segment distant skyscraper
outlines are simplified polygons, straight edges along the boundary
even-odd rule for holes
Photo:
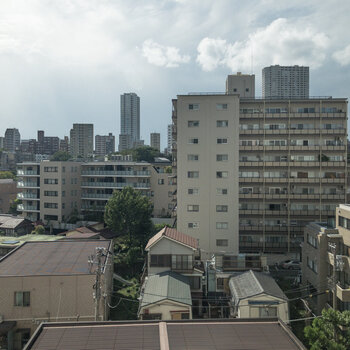
[[[169,124],[167,127],[167,145],[166,152],[164,153],[171,154],[172,152],[172,145],[173,141],[172,134],[172,124]]]
[[[110,133],[107,135],[96,135],[95,138],[95,154],[98,155],[102,155],[102,156],[115,152],[115,136]]]
[[[140,140],[140,98],[134,93],[126,93],[120,96],[120,110],[121,130],[119,140],[119,151],[127,149],[133,148],[134,144]],[[125,136],[129,134],[131,136]]]
[[[262,73],[262,94],[263,98],[277,98],[281,99],[288,98],[309,98],[309,67],[303,66],[282,66],[276,65],[263,68]]]
[[[7,129],[6,129],[4,141],[4,149],[8,151],[15,152],[13,151],[19,150],[20,146],[20,139],[21,141],[19,130],[15,128],[9,128]]]
[[[93,124],[73,124],[73,128],[70,131],[70,154],[74,157],[82,157],[84,158],[93,155]]]
[[[64,139],[60,139],[59,148],[60,151],[69,152],[69,140],[68,136],[64,136]]]
[[[150,136],[150,146],[158,150],[159,152],[160,150],[160,133],[151,133]]]

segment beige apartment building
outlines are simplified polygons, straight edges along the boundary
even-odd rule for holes
[[[17,166],[17,175],[19,179],[17,184],[18,188],[22,190],[17,196],[23,203],[18,205],[18,210],[22,212],[22,216],[32,221],[40,220],[47,224],[51,223],[55,224],[67,221],[74,211],[80,209],[81,205],[81,189],[80,184],[81,180],[80,171],[80,162],[46,161],[38,163],[19,163]]]
[[[236,94],[191,94],[173,99],[173,109],[174,171],[177,177],[177,217],[178,229],[199,239],[201,247],[210,251],[238,251],[238,230],[237,219],[239,211],[239,251],[243,253],[299,253],[304,228],[309,222],[333,220],[336,206],[346,201],[347,157],[346,143],[347,135],[347,98],[272,99],[243,98],[245,91],[239,91],[246,86],[240,83],[237,75]]]
[[[94,285],[96,281],[96,247],[104,248],[106,252],[110,250],[111,241],[105,240],[63,240],[52,242],[27,242],[12,251],[0,260],[0,312],[4,334],[0,339],[0,347],[15,350],[21,350],[39,325],[43,322],[61,321],[91,321],[95,319],[95,312]],[[102,257],[101,266],[101,296],[99,304],[98,320],[107,320],[109,311],[108,303],[110,302],[112,288],[113,256],[108,254]],[[89,265],[88,260],[91,255],[95,255],[94,264]]]
[[[350,310],[350,206],[346,204],[340,204],[336,210],[336,228],[329,228],[324,224],[320,224],[312,223],[305,228],[305,236],[302,253],[303,257],[302,273],[303,283],[305,290],[305,294],[312,293],[316,295],[309,302],[318,314],[327,306],[327,304],[339,310]],[[333,295],[334,285],[336,288],[336,306],[333,305]],[[334,263],[336,264],[335,269],[335,276],[334,273]]]

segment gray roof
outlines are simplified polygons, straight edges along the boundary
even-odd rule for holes
[[[171,300],[183,304],[192,305],[191,295],[189,281],[187,277],[176,273],[171,271],[167,271],[162,273],[154,275],[150,275],[145,283],[144,293],[141,300],[141,307],[156,303],[165,300]]]
[[[264,273],[263,273],[250,270],[236,276],[230,278],[229,285],[232,296],[236,302],[238,302],[243,299],[261,294],[265,294],[273,296],[280,299],[287,300],[286,296],[272,277]]]
[[[21,217],[19,217],[8,215],[0,215],[0,229],[3,228],[15,228],[21,224],[21,223],[26,222],[30,223],[30,221]]]

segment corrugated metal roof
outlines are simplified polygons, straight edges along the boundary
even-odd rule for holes
[[[0,277],[7,276],[27,276],[50,275],[68,275],[89,274],[95,271],[90,272],[88,261],[88,257],[95,254],[95,247],[103,247],[109,250],[110,241],[106,240],[97,240],[83,241],[77,240],[67,241],[59,240],[61,241],[41,242],[27,242],[17,248],[0,260]]]
[[[198,247],[198,241],[194,238],[186,234],[180,232],[173,228],[170,228],[166,226],[149,240],[146,246],[146,250],[162,237],[167,237],[180,243],[188,246],[192,248],[197,249]]]
[[[28,221],[29,224],[29,221],[23,218],[7,215],[0,215],[0,229],[3,228],[15,228],[23,222]]]
[[[280,288],[272,277],[264,273],[263,273],[250,270],[236,276],[230,278],[229,285],[232,295],[236,301],[246,298],[264,293],[282,299],[287,300],[286,296]]]
[[[191,293],[190,288],[189,281],[187,277],[176,273],[172,271],[167,271],[162,273],[154,275],[150,275],[147,280],[145,286],[144,293],[142,297],[141,303],[141,307],[156,303],[163,300],[170,300],[184,304],[192,305]]]

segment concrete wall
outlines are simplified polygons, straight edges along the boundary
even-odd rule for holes
[[[140,315],[144,314],[145,313],[145,309],[149,309],[149,314],[162,314],[162,320],[172,320],[172,315],[171,317],[172,312],[178,312],[182,311],[185,312],[189,312],[190,316],[190,319],[192,319],[192,313],[191,306],[184,304],[179,303],[169,300],[165,300],[156,304],[150,305],[149,305],[140,309]]]

